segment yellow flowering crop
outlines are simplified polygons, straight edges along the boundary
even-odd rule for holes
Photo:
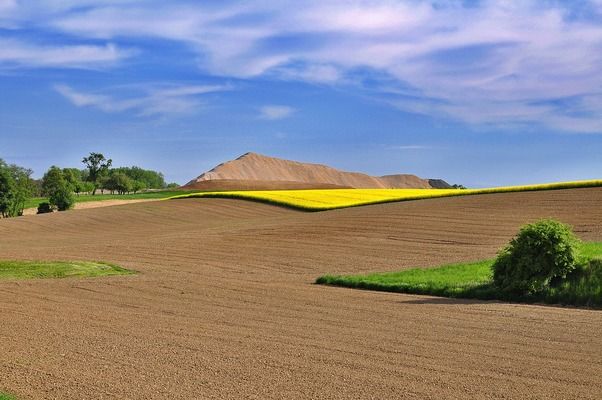
[[[592,180],[536,185],[502,187],[483,189],[330,189],[242,191],[202,192],[172,197],[172,199],[181,198],[198,198],[202,197],[223,198],[232,198],[257,201],[311,211],[320,211],[371,204],[414,200],[430,198],[506,192],[533,191],[602,186],[602,180]]]

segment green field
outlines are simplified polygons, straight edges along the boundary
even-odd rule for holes
[[[217,192],[213,191],[188,193],[182,193],[172,198],[227,198],[247,200],[282,206],[307,211],[321,211],[374,204],[444,197],[516,192],[551,190],[597,187],[602,187],[602,180],[589,180],[587,181],[561,182],[546,184],[520,186],[498,187],[483,189],[339,189],[274,190],[260,191],[223,191]]]
[[[149,199],[160,199],[171,198],[171,197],[188,193],[197,193],[198,191],[168,190],[163,191],[145,192],[133,194],[126,194],[122,195],[116,194],[100,194],[94,195],[84,194],[77,196],[75,196],[76,202],[103,201],[104,200],[126,200]],[[28,200],[26,203],[24,208],[37,208],[40,203],[49,201],[48,199],[43,197],[36,197]]]
[[[73,261],[0,261],[0,279],[23,279],[46,278],[88,277],[95,277],[117,275],[126,275],[135,273],[134,271],[128,270],[112,264],[101,262]]]
[[[501,300],[525,302],[539,302],[597,307],[602,307],[602,243],[583,243],[582,254],[588,261],[587,266],[575,272],[558,286],[536,296],[511,296],[499,292],[492,284],[492,275],[491,266],[495,260],[485,260],[469,263],[446,265],[434,268],[419,268],[404,270],[396,272],[376,273],[363,275],[326,275],[318,278],[315,283],[361,289],[460,298],[468,298],[488,300],[496,299]]]
[[[13,396],[5,393],[0,393],[0,400],[15,400],[17,399]]]

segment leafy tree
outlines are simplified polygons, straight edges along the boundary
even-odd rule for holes
[[[103,186],[106,189],[111,191],[111,193],[117,192],[119,194],[124,194],[132,190],[132,182],[130,178],[126,175],[124,173],[112,171],[106,180]]]
[[[134,180],[133,182],[132,180],[132,186],[131,188],[134,193],[136,193],[139,191],[146,189],[146,184],[142,181],[138,180]]]
[[[67,184],[59,188],[49,197],[49,201],[51,205],[55,205],[59,211],[64,211],[70,209],[74,206],[75,202],[75,198],[71,187]]]
[[[26,202],[32,195],[35,189],[35,185],[31,177],[33,170],[17,166],[13,164],[9,167],[16,185],[16,189],[13,206],[11,211],[12,215],[22,215]]]
[[[11,175],[7,165],[0,159],[0,212],[1,216],[5,218],[14,215],[10,215],[10,210],[14,201],[15,183]]]
[[[49,198],[50,205],[55,207],[60,211],[68,210],[74,205],[75,199],[73,193],[73,188],[66,178],[64,172],[58,167],[52,166],[45,174],[42,180],[43,193]]]
[[[5,217],[13,217],[22,215],[26,201],[31,197],[35,189],[35,185],[31,177],[32,171],[13,164],[9,166],[0,158],[0,216]]]
[[[167,184],[166,188],[172,189],[173,188],[178,188],[180,185],[177,183],[174,182]]]
[[[126,175],[122,173],[116,173],[111,176],[114,182],[114,184],[115,190],[120,194],[124,194],[130,192],[132,189],[132,180]]]
[[[166,185],[163,174],[159,172],[151,170],[146,170],[142,168],[135,166],[130,167],[122,167],[113,169],[112,172],[122,173],[129,177],[131,180],[144,182],[146,188],[153,189],[160,189],[165,188]]]
[[[91,193],[94,189],[94,184],[90,183],[92,182],[83,181],[81,185],[81,192],[86,193]]]
[[[92,152],[88,157],[84,157],[82,161],[86,166],[88,172],[87,177],[87,181],[93,183],[94,188],[91,195],[95,195],[97,189],[100,185],[102,177],[106,175],[112,163],[112,159],[106,159],[102,153],[96,153]]]
[[[63,168],[63,175],[65,179],[71,186],[74,192],[79,195],[80,193],[84,191],[84,183],[82,179],[82,173],[79,169],[73,168]]]

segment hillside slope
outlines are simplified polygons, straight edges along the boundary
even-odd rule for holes
[[[207,181],[217,182],[221,181],[228,182],[228,189],[235,188],[236,185],[240,185],[242,189],[252,189],[253,183],[257,183],[259,189],[265,187],[267,182],[280,182],[287,188],[294,186],[298,188],[331,188],[335,187],[358,188],[431,188],[429,180],[420,178],[414,175],[406,174],[391,175],[380,177],[375,177],[362,173],[342,171],[325,165],[300,162],[265,156],[255,153],[247,153],[238,158],[219,165],[186,184],[183,188],[196,188],[200,189],[216,185],[209,185]]]

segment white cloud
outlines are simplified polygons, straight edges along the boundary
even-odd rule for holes
[[[95,68],[113,65],[123,59],[133,55],[135,51],[121,49],[113,44],[108,44],[103,46],[91,45],[67,45],[63,46],[34,44],[18,40],[0,38],[0,65],[9,66],[44,67],[81,68]]]
[[[371,71],[388,78],[375,88],[375,93],[386,93],[388,101],[403,110],[453,118],[473,124],[502,124],[513,123],[536,124],[569,131],[599,131],[600,106],[598,102],[582,101],[579,113],[569,113],[563,107],[552,105],[558,100],[602,96],[602,3],[598,0],[580,2],[581,6],[591,6],[591,14],[584,18],[570,14],[573,2],[485,0],[469,7],[456,0],[426,1],[357,0],[344,1],[316,0],[271,2],[263,0],[215,4],[125,0],[95,1],[42,1],[36,6],[15,12],[13,2],[1,1],[9,5],[13,22],[35,17],[41,27],[58,30],[79,38],[110,40],[117,43],[124,38],[156,38],[180,42],[188,46],[203,70],[214,75],[247,78],[262,76],[329,84],[346,84],[361,81],[364,76],[357,71]],[[408,88],[414,93],[410,97],[391,91],[396,85]]]
[[[294,108],[288,106],[278,105],[267,105],[260,108],[260,118],[270,120],[277,120],[286,118],[290,116],[295,112]]]
[[[11,11],[9,10],[14,10],[17,6],[16,0],[0,0],[0,12]]]
[[[148,85],[138,88],[136,95],[122,96],[80,92],[66,85],[55,85],[54,89],[73,104],[78,107],[93,107],[105,112],[132,112],[139,116],[146,116],[193,112],[203,106],[198,95],[214,92],[229,90],[231,86],[225,85],[166,85]]]

